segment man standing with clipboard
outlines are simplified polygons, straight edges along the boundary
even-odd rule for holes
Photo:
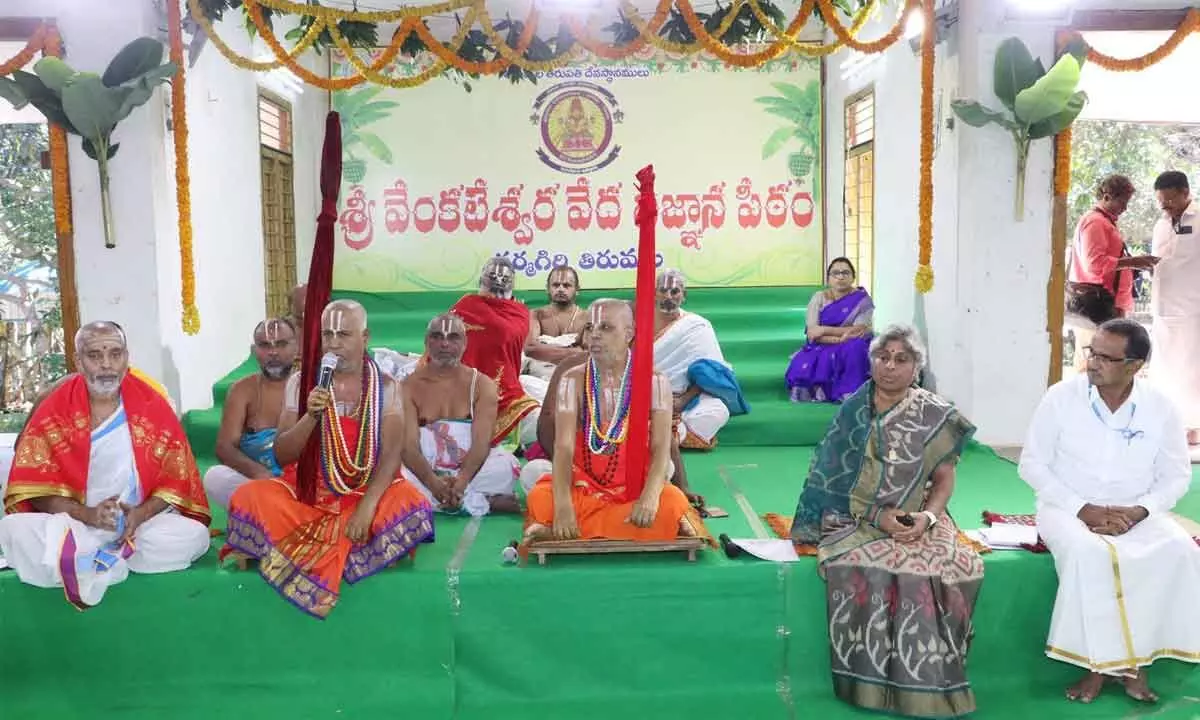
[[[1191,196],[1187,177],[1183,172],[1170,171],[1160,174],[1154,184],[1157,200],[1164,214],[1154,227],[1152,253],[1162,259],[1156,268],[1151,294],[1152,329],[1155,352],[1152,373],[1153,381],[1178,403],[1191,446],[1200,445],[1200,208]]]

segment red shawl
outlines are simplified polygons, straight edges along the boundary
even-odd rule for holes
[[[7,512],[34,512],[30,501],[41,497],[62,496],[85,504],[91,444],[91,427],[89,394],[83,375],[76,374],[69,377],[41,402],[27,424],[17,444],[4,503]],[[132,447],[143,498],[157,497],[176,508],[181,514],[209,525],[210,513],[196,463],[181,425],[166,399],[148,383],[128,372],[119,388],[132,440]]]
[[[493,445],[498,444],[515,428],[522,418],[538,406],[537,401],[526,394],[519,381],[523,350],[530,328],[530,310],[518,300],[472,294],[462,297],[450,311],[463,319],[467,330],[467,346],[462,360],[463,364],[476,369],[492,378],[499,386],[499,400],[497,417],[492,440]]]

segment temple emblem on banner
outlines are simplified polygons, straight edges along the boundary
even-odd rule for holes
[[[604,87],[588,82],[577,81],[558,84],[541,93],[534,102],[531,120],[539,129],[540,146],[536,153],[541,162],[557,171],[570,174],[587,174],[606,167],[619,156],[622,147],[614,142],[614,126],[623,122],[623,114],[613,93]]]

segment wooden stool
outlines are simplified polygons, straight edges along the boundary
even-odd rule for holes
[[[600,539],[586,540],[543,540],[531,542],[528,546],[528,554],[538,555],[538,565],[546,565],[548,555],[580,555],[626,553],[675,552],[685,553],[689,562],[695,562],[697,552],[708,544],[705,539],[697,537],[683,537],[668,541],[643,541]],[[521,565],[525,564],[527,560],[523,559]]]

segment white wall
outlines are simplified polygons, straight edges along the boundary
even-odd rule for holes
[[[70,142],[78,292],[82,323],[107,318],[121,323],[128,332],[132,362],[164,383],[182,410],[211,406],[211,385],[246,357],[253,327],[265,313],[257,103],[259,76],[232,67],[210,44],[186,77],[196,292],[202,331],[194,337],[183,334],[180,267],[175,194],[173,136],[168,130],[169,113],[166,88],[120,125],[114,138],[122,144],[112,166],[112,196],[119,247],[104,249],[95,163],[83,154],[77,138]],[[103,12],[72,0],[5,0],[0,15],[56,17],[67,47],[67,60],[79,69],[101,71],[120,47],[139,35],[158,35],[164,22],[149,2],[107,3]],[[308,87],[294,101],[296,223],[298,240],[311,246],[318,204],[316,171],[328,94]],[[240,52],[257,54],[237,19],[219,25],[222,36]],[[307,255],[301,259],[301,275],[307,272]]]

